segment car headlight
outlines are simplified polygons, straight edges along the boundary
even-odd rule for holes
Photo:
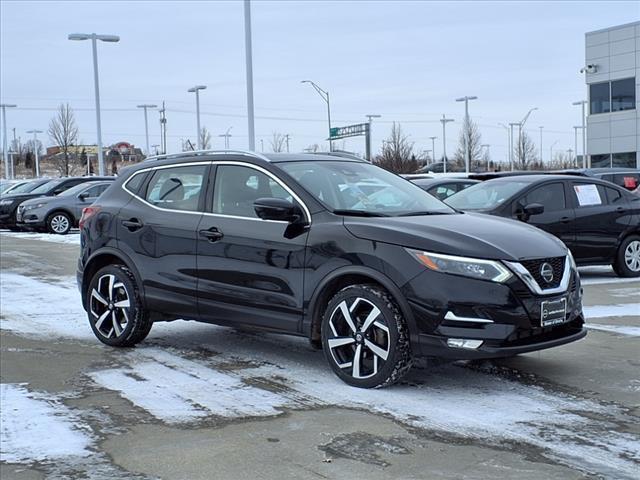
[[[46,204],[42,203],[38,203],[40,204],[30,205],[25,206],[24,210],[26,211],[35,209],[43,207]]]
[[[431,270],[451,274],[464,276],[479,279],[503,283],[512,277],[512,273],[499,261],[471,258],[440,254],[410,249],[406,249],[414,258]]]
[[[8,205],[12,204],[14,200],[8,199],[5,200],[0,200],[0,204],[1,206]]]

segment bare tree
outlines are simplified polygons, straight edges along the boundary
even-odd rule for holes
[[[409,141],[408,136],[403,133],[401,125],[394,122],[389,136],[383,143],[382,153],[374,158],[374,163],[394,173],[413,173],[419,166],[419,162],[414,153],[414,142]]]
[[[48,133],[52,141],[60,148],[62,155],[56,155],[53,157],[55,165],[61,175],[69,176],[72,166],[70,163],[70,150],[71,146],[77,143],[78,135],[78,129],[75,120],[74,112],[68,104],[61,104],[55,116],[51,119],[48,130]]]
[[[273,132],[271,141],[270,140],[272,151],[276,153],[279,153],[284,151],[286,147],[286,135],[282,134],[278,132]]]
[[[482,140],[480,131],[476,123],[469,117],[464,120],[462,128],[459,135],[459,142],[454,157],[456,169],[465,170],[466,161],[465,154],[465,139],[468,143],[469,148],[470,168],[471,171],[478,169],[483,159],[482,152]]]
[[[200,134],[200,140],[201,148],[204,150],[212,149],[211,148],[212,135],[211,134],[205,126],[204,125],[201,129]]]
[[[514,149],[514,165],[516,169],[523,170],[527,170],[531,169],[532,165],[537,159],[537,151],[534,143],[526,132],[522,131],[517,139],[516,145]]]

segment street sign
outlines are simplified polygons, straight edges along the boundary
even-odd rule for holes
[[[356,136],[367,135],[369,128],[369,123],[363,123],[341,127],[335,127],[330,129],[330,140],[334,140]]]

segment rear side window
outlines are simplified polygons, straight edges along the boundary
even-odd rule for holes
[[[622,201],[622,194],[618,190],[611,188],[607,187],[603,187],[605,191],[608,203],[611,204],[616,204]]]
[[[148,184],[145,199],[150,203],[158,207],[175,210],[194,211],[198,211],[200,199],[203,193],[203,186],[207,165],[191,165],[193,166],[175,167],[159,169],[154,172]]]
[[[525,196],[523,204],[525,206],[529,204],[536,203],[543,205],[545,213],[546,212],[561,210],[566,209],[566,202],[565,198],[564,187],[562,183],[554,183],[545,185],[539,187],[530,192]]]

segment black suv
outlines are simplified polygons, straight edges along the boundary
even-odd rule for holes
[[[81,254],[78,265],[78,282],[91,327],[99,340],[111,346],[132,346],[145,338],[154,321],[184,319],[306,336],[315,347],[323,348],[331,368],[347,383],[360,387],[376,387],[394,383],[409,370],[414,355],[464,359],[505,357],[573,342],[585,336],[580,280],[572,256],[560,240],[536,228],[508,219],[457,211],[406,180],[366,162],[324,154],[261,154],[229,152],[195,152],[157,157],[128,170],[92,206],[85,209],[81,221]]]
[[[17,214],[18,206],[23,202],[33,198],[54,196],[84,182],[102,180],[112,181],[115,177],[96,177],[86,176],[84,177],[69,177],[44,180],[35,188],[27,192],[15,193],[11,193],[3,196],[0,200],[0,228],[8,228],[12,230],[19,230],[21,227],[17,223]]]

